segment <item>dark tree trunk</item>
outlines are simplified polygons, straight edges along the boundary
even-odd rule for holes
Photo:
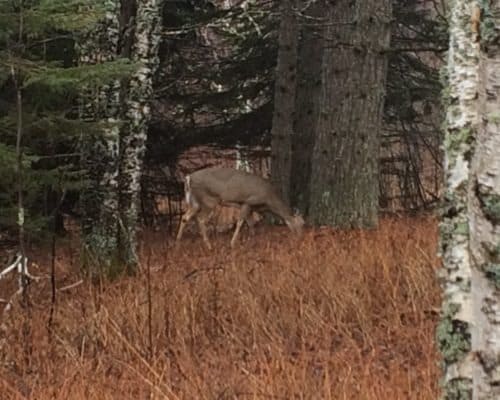
[[[309,196],[311,173],[311,157],[314,145],[319,109],[319,104],[322,84],[321,75],[321,70],[324,48],[324,18],[326,7],[324,0],[319,0],[308,5],[302,12],[304,16],[300,19],[300,23],[295,101],[295,116],[292,143],[291,185],[290,189],[291,205],[299,209],[302,215],[307,216],[309,207]]]
[[[279,40],[278,63],[276,70],[276,75],[274,109],[272,128],[271,151],[271,179],[279,193],[285,201],[289,202],[290,196],[291,156],[294,112],[296,68],[297,58],[297,34],[298,26],[296,17],[294,12],[295,0],[283,0],[281,4],[281,19]]]
[[[381,124],[387,67],[387,58],[384,51],[389,47],[390,37],[391,1],[385,0],[376,2],[364,1],[339,0],[329,7],[321,78],[323,82],[317,132],[312,161],[309,216],[312,223],[346,227],[368,227],[377,225],[378,203],[378,179],[379,133]]]

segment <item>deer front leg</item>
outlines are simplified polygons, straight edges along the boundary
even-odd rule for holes
[[[248,226],[250,235],[253,236],[255,235],[255,228],[256,223],[252,218],[252,213],[250,212],[246,219],[246,222]]]
[[[195,204],[195,205],[189,208],[188,209],[184,214],[181,219],[181,220],[178,232],[176,238],[176,245],[178,245],[178,243],[182,237],[184,229],[187,223],[198,213],[200,209],[199,205]]]
[[[232,246],[233,248],[237,238],[242,225],[247,219],[250,213],[251,209],[249,205],[245,204],[240,208],[240,213],[236,226],[231,242],[231,248]]]

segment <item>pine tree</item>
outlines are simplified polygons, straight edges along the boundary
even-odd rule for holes
[[[90,0],[17,0],[0,3],[0,168],[3,172],[0,178],[0,227],[12,231],[18,226],[20,246],[23,251],[24,233],[31,237],[36,237],[48,227],[48,223],[54,219],[54,205],[66,191],[74,189],[82,190],[85,180],[85,172],[78,167],[78,138],[90,132],[101,132],[102,126],[101,121],[86,122],[77,118],[77,97],[82,88],[105,83],[131,73],[132,67],[121,61],[94,66],[75,66],[73,49],[75,37],[84,29],[94,26],[103,14],[102,2]]]
[[[423,192],[421,158],[423,147],[435,157],[437,169],[439,136],[436,132],[440,108],[437,99],[440,88],[435,57],[429,58],[428,53],[445,51],[447,44],[446,26],[442,17],[436,11],[410,1],[371,4],[367,2],[333,3],[321,0],[307,1],[298,0],[294,2],[281,2],[281,15],[280,38],[276,76],[272,138],[272,172],[275,183],[289,198],[291,205],[298,208],[311,222],[341,225],[375,224],[378,205],[378,181],[382,182],[382,190],[387,190],[389,183],[398,183],[405,197],[401,199],[403,206],[418,206],[426,202],[427,195]],[[371,65],[380,78],[366,76]],[[342,15],[344,6],[350,9],[354,16]],[[351,115],[351,105],[355,108],[358,115]],[[362,127],[370,124],[378,126],[374,129]],[[366,23],[358,23],[359,18],[366,18]],[[334,17],[329,16],[329,10],[333,7]],[[342,148],[347,156],[337,154]],[[324,75],[328,67],[332,76]],[[379,143],[385,150],[379,153]],[[293,13],[285,13],[287,6]],[[339,87],[332,87],[336,79]],[[402,145],[395,151],[395,143]],[[350,66],[339,67],[340,62]],[[339,95],[348,97],[339,101]]]
[[[297,2],[293,0],[285,0],[280,3],[281,19],[279,37],[278,61],[276,69],[274,106],[271,147],[271,178],[281,197],[289,201],[290,197],[290,188],[292,165],[292,148],[293,126],[295,106],[296,78],[298,39],[298,22],[296,14]]]
[[[341,0],[328,7],[328,22],[325,31],[325,46],[321,72],[322,88],[316,136],[312,154],[309,218],[313,223],[345,227],[355,227],[376,226],[378,219],[378,169],[380,149],[380,138],[388,61],[386,52],[390,43],[390,26],[392,18],[392,3],[388,0],[375,2],[359,1],[354,2]]]
[[[309,202],[311,175],[311,158],[314,145],[317,127],[322,85],[321,69],[325,45],[324,41],[325,13],[327,6],[324,0],[301,2],[299,22],[300,28],[297,55],[297,70],[295,98],[295,106],[293,126],[290,195],[290,204],[295,207],[306,217],[309,213]]]

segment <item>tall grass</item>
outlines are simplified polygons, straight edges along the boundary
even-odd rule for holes
[[[256,237],[242,236],[242,241],[233,251],[228,248],[228,235],[216,237],[214,252],[205,251],[198,237],[186,239],[177,250],[172,249],[162,234],[145,234],[141,251],[142,268],[138,276],[95,285],[87,283],[59,293],[52,325],[48,326],[50,302],[50,280],[32,285],[29,309],[18,306],[0,317],[0,398],[5,399],[297,399],[436,399],[438,390],[437,356],[433,338],[440,292],[435,279],[437,228],[433,218],[384,219],[376,231],[355,231],[309,230],[300,241],[281,228],[262,228]],[[67,248],[57,261],[59,287],[78,279]]]

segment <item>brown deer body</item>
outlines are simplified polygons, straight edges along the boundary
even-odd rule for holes
[[[268,180],[253,174],[231,168],[217,167],[210,167],[195,172],[185,177],[185,198],[187,206],[187,210],[182,217],[176,240],[180,241],[186,224],[194,217],[196,217],[203,240],[207,247],[212,249],[208,239],[205,224],[209,218],[213,209],[218,205],[239,206],[240,212],[234,233],[231,242],[231,248],[235,243],[242,225],[245,221],[251,226],[249,218],[252,211],[262,211],[267,210],[282,218],[291,231],[300,233],[305,222],[300,215],[293,215],[290,209],[278,195]]]

